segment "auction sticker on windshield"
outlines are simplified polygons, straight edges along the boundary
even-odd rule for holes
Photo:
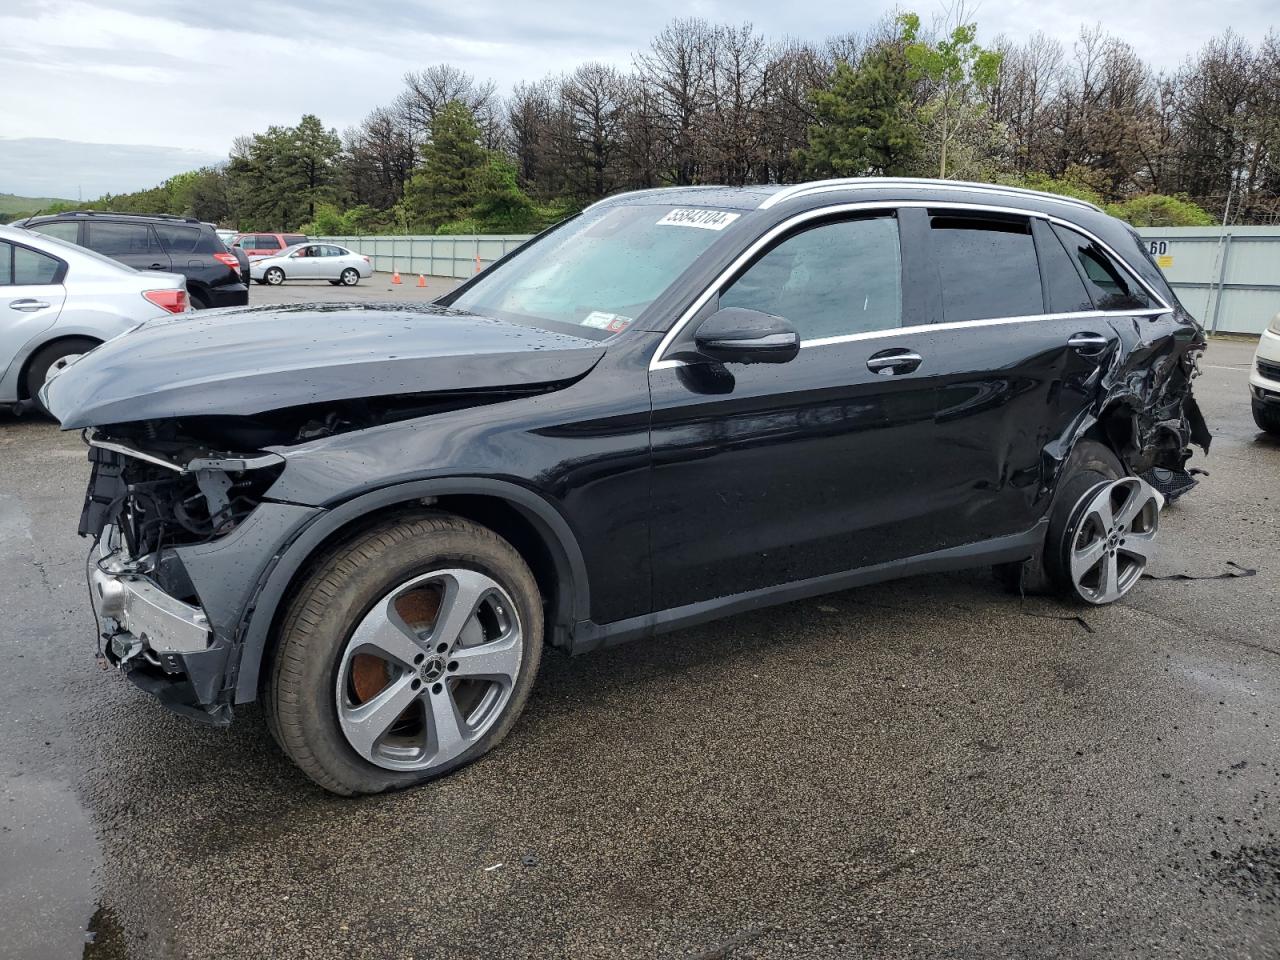
[[[717,210],[690,208],[676,208],[667,213],[663,218],[658,221],[656,225],[663,225],[691,227],[721,231],[735,220],[739,218],[740,214]]]

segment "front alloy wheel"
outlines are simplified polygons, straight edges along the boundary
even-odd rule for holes
[[[284,281],[285,277],[283,270],[277,267],[271,267],[265,271],[264,276],[265,282],[270,285],[279,285]]]
[[[1093,486],[1081,499],[1074,513],[1067,564],[1076,597],[1088,603],[1098,605],[1111,603],[1128,593],[1140,580],[1154,552],[1163,497],[1141,478],[1130,476]]]
[[[456,759],[483,736],[501,716],[511,696],[523,656],[523,638],[514,602],[496,579],[478,571],[450,567],[413,578],[381,598],[356,626],[340,663],[335,693],[339,722],[349,744],[364,760],[390,770],[428,771]]]

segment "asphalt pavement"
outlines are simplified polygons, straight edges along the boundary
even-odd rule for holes
[[[243,709],[229,730],[210,729],[171,715],[115,673],[98,671],[84,577],[85,543],[74,535],[88,471],[80,438],[41,420],[0,418],[0,871],[0,956],[28,958],[307,958],[1274,957],[1280,954],[1280,646],[1276,601],[1280,584],[1280,444],[1253,429],[1245,390],[1252,343],[1214,341],[1196,391],[1216,435],[1203,484],[1163,516],[1164,543],[1152,573],[1216,576],[1233,563],[1259,571],[1251,578],[1146,581],[1119,605],[1090,611],[1002,594],[986,571],[918,578],[801,602],[577,659],[549,652],[524,717],[504,744],[481,762],[427,787],[375,799],[340,799],[322,793],[283,759],[256,709]],[[255,302],[331,287],[254,288]],[[404,296],[366,282],[358,296]]]

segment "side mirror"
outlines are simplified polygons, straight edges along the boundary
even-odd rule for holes
[[[793,326],[783,318],[751,309],[730,307],[718,311],[705,319],[698,327],[695,334],[695,343],[700,354],[723,363],[784,363],[796,358],[800,348],[800,336]]]

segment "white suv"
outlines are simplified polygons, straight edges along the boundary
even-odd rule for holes
[[[1275,435],[1280,435],[1280,314],[1276,314],[1262,334],[1255,355],[1255,363],[1250,375],[1250,385],[1253,416],[1258,428]]]
[[[28,406],[39,409],[38,392],[50,375],[99,344],[151,318],[190,310],[185,278],[175,274],[137,270],[80,246],[20,228],[0,226],[0,404],[14,404],[18,411]]]

